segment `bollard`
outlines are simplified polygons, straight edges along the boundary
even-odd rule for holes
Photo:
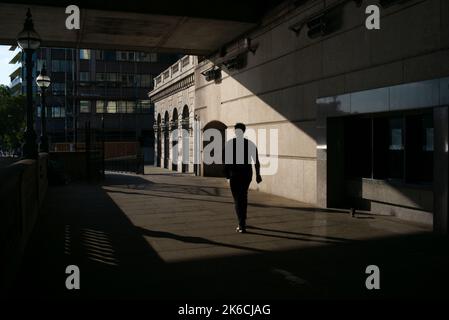
[[[352,218],[353,217],[354,219],[355,215],[355,209],[354,208],[350,208],[349,212]]]

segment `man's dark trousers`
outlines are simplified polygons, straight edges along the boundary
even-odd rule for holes
[[[238,219],[239,223],[239,227],[244,229],[246,227],[247,209],[248,190],[252,179],[252,170],[241,170],[232,172],[230,180],[230,184],[231,190],[234,200],[235,205],[235,209]]]

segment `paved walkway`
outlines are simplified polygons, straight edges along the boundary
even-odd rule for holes
[[[354,218],[344,212],[321,210],[302,203],[253,191],[249,193],[248,234],[235,233],[236,220],[229,188],[225,179],[206,178],[174,173],[161,169],[149,167],[144,175],[108,174],[103,185],[79,184],[50,188],[45,206],[34,232],[14,289],[14,296],[71,298],[99,297],[177,299],[208,298],[250,298],[383,297],[402,295],[427,297],[445,292],[448,282],[446,272],[448,267],[447,238],[440,238],[429,233],[429,227],[403,221],[392,217],[359,215]],[[365,267],[376,263],[381,269],[382,290],[376,292],[365,290]],[[65,289],[65,267],[71,264],[79,266],[81,273],[81,290],[71,291]]]

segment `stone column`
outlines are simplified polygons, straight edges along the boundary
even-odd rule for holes
[[[316,190],[317,194],[316,196],[317,206],[323,208],[327,208],[327,134],[326,117],[323,115],[319,115],[321,116],[317,119],[316,144],[316,154],[317,158],[316,162],[317,168],[317,181]]]
[[[173,156],[173,150],[172,145],[173,141],[172,136],[172,125],[169,121],[167,129],[168,131],[168,146],[169,150],[168,157],[169,158],[168,163],[168,169],[171,170],[172,170]]]
[[[166,135],[168,131],[168,129],[164,122],[162,126],[161,137],[161,168],[165,168],[166,156]]]
[[[202,145],[201,128],[201,124],[199,116],[196,115],[192,126],[193,130],[193,150],[192,154],[194,161],[194,169],[195,173],[199,176],[202,175],[202,165],[201,167],[202,162],[201,155]]]
[[[155,168],[157,165],[157,160],[160,155],[158,153],[158,131],[159,129],[157,124],[153,126],[154,136],[154,157],[153,161]],[[154,122],[157,123],[157,120]]]
[[[176,158],[177,164],[177,170],[178,172],[182,172],[183,165],[182,160],[183,145],[182,142],[182,116],[180,116],[177,121],[178,133],[177,137],[178,137],[177,147],[178,153],[177,160]]]
[[[189,151],[189,166],[188,168],[189,172],[194,172],[194,155],[195,149],[194,145],[195,141],[194,122],[193,113],[192,111],[192,118],[189,114],[189,147],[188,145]]]
[[[448,132],[449,125],[448,118],[449,112],[448,107],[439,107],[434,109],[434,180],[433,184],[434,196],[434,209],[433,228],[436,233],[447,234],[448,232],[448,220],[449,200],[448,195],[449,176],[448,153]]]

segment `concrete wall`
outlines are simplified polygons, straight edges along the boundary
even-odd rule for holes
[[[432,224],[433,220],[434,200],[432,186],[427,187],[414,185],[393,184],[395,183],[380,180],[364,179],[353,180],[346,180],[346,195],[352,197],[357,201],[363,201],[364,205],[368,205],[369,211],[381,215],[390,215],[425,224]]]
[[[0,270],[0,295],[4,294],[7,288],[13,280],[16,271],[20,265],[20,261],[25,247],[29,237],[32,231],[38,215],[39,209],[44,201],[48,185],[47,174],[47,166],[48,158],[47,154],[40,154],[38,161],[32,160],[22,160],[0,170]]]
[[[289,8],[282,14],[267,17],[264,26],[248,35],[257,46],[256,54],[248,53],[246,68],[232,71],[223,70],[221,83],[207,82],[201,73],[213,65],[208,61],[204,61],[198,67],[195,74],[196,92],[196,113],[200,118],[203,126],[216,119],[231,127],[237,122],[245,122],[249,128],[279,128],[279,167],[276,175],[264,177],[264,182],[258,186],[259,190],[326,207],[326,150],[318,148],[327,134],[325,124],[318,122],[316,98],[440,77],[449,75],[449,5],[447,1],[439,0],[411,1],[381,9],[381,30],[369,31],[365,28],[365,9],[368,3],[363,2],[362,7],[357,7],[355,1],[346,2],[338,15],[343,23],[337,31],[329,35],[312,39],[307,36],[307,26],[296,35],[289,27],[310,17],[336,1],[307,1],[296,9]],[[218,55],[209,59],[216,62],[222,57]],[[241,45],[237,41],[233,47]],[[232,44],[228,49],[232,52]]]

